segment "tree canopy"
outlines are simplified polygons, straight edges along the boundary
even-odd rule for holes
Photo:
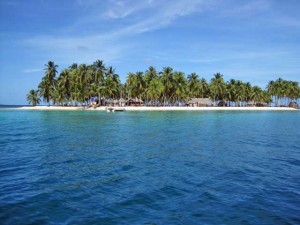
[[[97,60],[90,65],[73,63],[72,65],[64,69],[58,74],[57,69],[58,67],[52,60],[45,64],[44,74],[39,85],[37,90],[31,90],[27,96],[27,100],[30,104],[35,105],[40,104],[40,97],[46,104],[63,105],[69,105],[88,104],[91,100],[99,99],[140,98],[148,105],[178,105],[192,98],[209,98],[213,100],[215,105],[219,101],[227,102],[231,106],[246,106],[249,102],[260,103],[269,103],[273,102],[275,106],[288,106],[289,102],[296,101],[300,98],[300,90],[299,83],[295,81],[290,81],[279,78],[274,81],[270,81],[264,89],[248,82],[232,79],[225,81],[221,73],[217,73],[208,81],[196,73],[192,73],[187,75],[181,71],[176,71],[170,67],[164,67],[161,71],[157,71],[155,67],[151,66],[145,71],[129,72],[126,78],[126,82],[122,84],[115,68],[111,66],[106,67],[103,60]],[[102,101],[98,101],[100,106]]]

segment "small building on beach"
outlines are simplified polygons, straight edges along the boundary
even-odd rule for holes
[[[290,102],[289,105],[289,107],[296,108],[296,109],[300,107],[298,106],[297,102]]]
[[[127,101],[125,99],[121,98],[122,99],[116,99],[110,100],[105,103],[107,103],[106,105],[110,106],[119,107],[123,107],[125,106]]]
[[[204,107],[211,106],[213,105],[211,100],[208,98],[193,98],[187,102],[186,105],[190,107]]]
[[[257,107],[267,107],[268,105],[268,103],[264,102],[259,102],[254,105]]]
[[[136,97],[137,98],[132,98],[127,100],[126,103],[126,105],[131,106],[142,106],[143,104],[143,100]]]

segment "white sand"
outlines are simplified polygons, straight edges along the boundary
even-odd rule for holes
[[[126,111],[288,111],[297,110],[297,109],[286,107],[147,107],[144,106],[140,107],[114,107],[117,108],[125,108]],[[82,107],[74,107],[48,106],[25,106],[27,107],[22,107],[17,109],[28,110],[87,110],[91,111],[94,110],[105,111],[105,107],[104,106],[96,108],[97,109],[92,108],[88,108],[86,109]]]

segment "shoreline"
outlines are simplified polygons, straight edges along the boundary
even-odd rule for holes
[[[127,106],[125,107],[112,107],[115,108],[125,108],[126,111],[296,111],[299,110],[294,108],[288,107],[152,107],[140,106],[136,107],[132,106]],[[76,107],[72,106],[64,106],[66,107],[58,106],[25,106],[18,108],[14,108],[17,110],[61,110],[63,111],[67,110],[72,111],[77,110],[98,111],[106,111],[106,107],[104,106],[98,107],[94,109],[95,108],[85,108],[81,106]]]

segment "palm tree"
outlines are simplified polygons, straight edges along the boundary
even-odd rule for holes
[[[38,90],[32,90],[34,89],[30,90],[28,94],[27,95],[27,99],[28,103],[34,106],[37,106],[35,105],[40,104],[40,101],[39,94]]]
[[[229,106],[231,106],[231,103],[236,101],[237,97],[237,93],[235,92],[237,92],[236,87],[236,80],[234,79],[230,79],[228,83],[227,84],[227,93],[226,91],[227,98],[229,102]]]
[[[275,100],[275,106],[281,105],[285,105],[288,106],[289,102],[293,100],[295,100],[299,98],[299,83],[294,81],[288,81],[281,78],[276,79],[278,80],[273,81],[273,80],[268,83],[267,87],[268,91]]]
[[[87,65],[85,64],[81,64],[76,71],[77,73],[76,72],[77,81],[75,82],[79,83],[79,86],[77,86],[77,90],[78,88],[81,94],[80,97],[81,104],[87,101],[89,101],[90,98],[88,88],[93,82],[92,81],[92,66]]]
[[[161,81],[157,78],[153,78],[148,86],[147,90],[146,88],[147,98],[149,97],[153,105],[153,101],[157,101],[161,95],[164,89],[164,87]]]
[[[171,95],[173,93],[171,93],[173,86],[173,69],[170,67],[164,67],[162,72],[161,79],[162,82],[164,86],[164,90],[163,94],[164,98],[164,105],[165,105],[167,100],[170,101]]]
[[[64,101],[68,102],[70,100],[71,94],[71,77],[70,70],[66,69],[62,71],[57,79],[56,84],[56,89],[59,89],[59,91],[64,97]],[[61,95],[60,98],[62,98]]]
[[[299,87],[299,83],[295,81],[289,81],[287,87],[286,94],[289,102],[287,102],[287,107],[288,105],[291,101],[294,101],[299,98],[300,89]]]
[[[42,80],[38,87],[39,92],[40,96],[41,98],[42,96],[43,101],[50,105],[51,96],[53,91],[53,89],[48,80],[44,79],[42,79]]]
[[[56,88],[58,89],[53,90],[52,97],[53,104],[56,105],[56,104],[64,106],[62,105],[64,105],[66,98],[65,100],[64,89],[61,87]]]
[[[128,98],[130,98],[138,95],[136,93],[136,88],[137,78],[135,74],[130,72],[131,73],[128,73],[126,81],[126,86],[128,94]]]
[[[73,63],[69,68],[69,69],[74,70],[78,68],[78,64],[77,63]]]
[[[186,97],[187,87],[187,82],[183,72],[174,72],[174,77],[173,81],[174,93],[173,92],[176,101],[180,101]]]
[[[184,100],[188,97],[211,97],[215,102],[221,100],[226,100],[236,105],[244,105],[252,100],[256,102],[270,102],[273,98],[276,105],[288,105],[290,101],[299,101],[300,95],[300,88],[298,82],[285,80],[281,78],[269,82],[265,91],[257,86],[252,87],[249,82],[245,83],[239,80],[230,79],[226,84],[221,73],[216,73],[209,83],[203,78],[200,79],[196,73],[191,73],[186,77],[183,72],[173,71],[172,67],[165,67],[158,73],[154,67],[150,66],[146,72],[128,73],[127,79],[125,84],[121,84],[119,76],[111,66],[106,69],[103,60],[96,60],[93,64],[89,65],[84,64],[78,65],[74,62],[68,69],[64,69],[56,78],[58,66],[52,61],[49,61],[45,66],[45,73],[38,87],[38,91],[31,90],[27,96],[27,100],[32,104],[39,104],[40,98],[50,105],[50,103],[63,105],[68,104],[88,103],[93,97],[98,96],[100,102],[102,96],[109,98],[119,97],[125,95],[129,97],[137,97],[153,101],[160,101],[164,104]]]
[[[85,85],[89,77],[88,70],[88,66],[86,64],[82,64],[78,67],[79,75],[79,81],[82,86],[86,86]]]
[[[144,73],[139,71],[135,73],[128,73],[126,82],[126,86],[128,91],[128,97],[137,97],[142,98],[143,95],[145,95],[146,86],[145,84],[145,80],[143,74]]]
[[[57,67],[59,66],[55,65],[54,61],[49,61],[47,62],[49,63],[45,64],[45,76],[47,80],[48,80],[50,84],[54,86],[55,78],[55,77],[57,73]]]
[[[105,65],[103,61],[104,60],[96,60],[93,64],[94,78],[91,82],[95,84],[93,95],[97,94],[98,96],[98,105],[96,106],[101,106],[101,93],[103,88],[103,84],[105,79],[105,74],[106,70]]]
[[[190,97],[198,97],[199,95],[199,82],[200,84],[199,76],[195,73],[190,73],[192,74],[188,75],[187,79],[188,83],[188,86]]]
[[[115,69],[111,66],[107,68],[106,73],[106,77],[113,77],[115,74]]]
[[[235,95],[237,103],[236,106],[240,106],[242,100],[243,101],[245,98],[245,90],[244,83],[242,81],[238,80],[236,83],[236,87],[235,85],[236,91],[236,97]]]
[[[98,86],[94,83],[92,83],[92,84],[88,86],[88,92],[90,97],[93,97],[97,95],[98,94],[97,89]]]
[[[70,77],[70,93],[69,100],[72,105],[76,105],[77,103],[78,98],[76,94],[74,93],[80,93],[81,88],[80,81],[79,71],[78,67],[75,69],[69,69]]]
[[[144,84],[145,82],[146,87],[147,89],[147,87],[153,79],[157,78],[158,76],[156,69],[152,66],[149,66],[148,70],[145,73],[144,80]]]
[[[74,105],[77,106],[79,105],[77,104],[81,101],[82,97],[81,98],[82,94],[80,89],[79,86],[78,88],[79,84],[76,84],[71,96],[72,100],[74,101]]]
[[[253,86],[252,91],[251,98],[253,99],[254,103],[260,103],[264,98],[264,94],[262,90],[259,86]]]
[[[106,97],[109,98],[114,98],[117,94],[118,96],[118,86],[116,82],[114,81],[112,77],[107,77],[105,81],[103,90],[105,94]]]
[[[244,99],[246,103],[246,106],[250,100],[251,102],[251,97],[252,87],[250,82],[246,82],[244,85],[244,89],[245,99]]]
[[[139,71],[137,72],[136,73],[136,92],[137,96],[136,97],[142,98],[143,93],[144,95],[145,86],[143,76],[143,72]]]
[[[106,71],[105,66],[105,65],[103,61],[104,60],[96,60],[93,64],[95,71],[95,83],[97,84],[104,81],[105,69]]]
[[[57,68],[58,66],[52,61],[48,61],[47,65],[46,63],[45,66],[45,74],[43,78],[42,77],[42,81],[39,85],[39,91],[41,95],[42,98],[43,96],[43,100],[47,102],[50,106],[50,100],[52,99],[53,93],[52,93],[55,88],[55,79],[57,72]]]
[[[120,82],[119,86],[120,98],[125,98],[123,97],[128,95],[126,83],[124,84],[123,84]]]
[[[282,78],[278,78],[274,83],[274,89],[276,98],[275,105],[276,106],[278,106],[281,102],[282,98],[284,95],[284,80]]]
[[[217,100],[224,100],[225,95],[226,91],[226,84],[223,78],[223,75],[219,73],[215,73],[217,74],[214,74],[214,78],[211,79],[211,85],[210,83],[211,89],[211,93],[214,100],[214,106],[216,101]]]
[[[261,91],[263,92],[262,97],[262,101],[263,101],[268,104],[272,102],[271,94],[266,90]]]
[[[202,98],[207,97],[209,96],[210,92],[209,85],[206,80],[205,78],[201,78],[199,84],[199,91]]]
[[[270,80],[267,86],[267,89],[271,95],[273,98],[274,96],[275,102],[275,106],[277,106],[277,101],[278,103],[276,90],[275,83],[272,79],[271,82]]]

